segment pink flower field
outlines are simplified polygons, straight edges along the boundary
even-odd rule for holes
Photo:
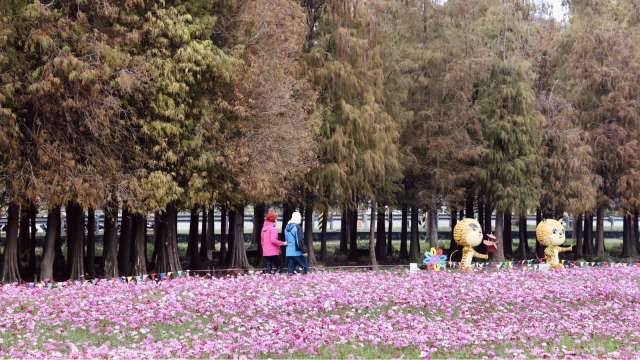
[[[569,269],[556,272],[525,272],[521,271],[465,273],[449,272],[327,272],[295,277],[252,275],[214,279],[194,277],[138,284],[102,282],[45,289],[11,285],[0,287],[0,358],[234,358],[299,358],[303,357],[340,358],[448,358],[599,357],[634,358],[640,356],[640,267]]]

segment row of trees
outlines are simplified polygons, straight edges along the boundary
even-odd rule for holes
[[[296,0],[170,0],[40,1],[10,0],[1,3],[0,9],[0,96],[0,190],[8,221],[2,280],[10,282],[36,273],[34,213],[46,208],[49,223],[38,277],[50,280],[58,263],[61,277],[78,278],[95,272],[95,209],[105,210],[104,276],[181,270],[177,248],[176,217],[180,209],[191,209],[194,225],[200,213],[208,220],[217,205],[231,226],[222,237],[221,266],[248,267],[242,231],[243,208],[254,204],[258,229],[267,206],[282,206],[286,219],[294,207],[304,208],[305,217],[337,207],[342,211],[341,253],[357,257],[356,218],[359,204],[371,203],[379,223],[377,237],[371,223],[370,262],[385,261],[391,250],[384,236],[385,205],[403,208],[403,230],[410,214],[409,248],[402,246],[400,257],[418,258],[418,208],[429,213],[429,242],[437,244],[437,209],[446,204],[454,218],[480,217],[486,232],[495,231],[500,246],[495,258],[532,256],[525,240],[514,252],[511,239],[512,215],[526,225],[525,214],[537,210],[540,217],[557,217],[566,212],[576,216],[577,255],[604,255],[603,219],[606,208],[624,213],[624,257],[637,255],[640,162],[638,88],[640,10],[633,0],[565,0],[568,19],[562,24],[540,2],[525,0]],[[199,246],[193,228],[187,254],[192,261],[211,249],[210,235]],[[154,213],[154,256],[146,261],[146,217]],[[67,237],[61,238],[61,207],[66,211]],[[526,239],[526,226],[520,226],[520,240]],[[69,251],[65,258],[60,248],[65,240]],[[595,244],[591,219],[596,218]],[[118,232],[117,213],[124,218]]]

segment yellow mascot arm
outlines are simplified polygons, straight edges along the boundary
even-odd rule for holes
[[[479,253],[474,250],[473,251],[473,256],[477,258],[486,260],[488,259],[488,255],[487,254],[483,254]]]
[[[558,251],[559,253],[572,251],[573,247],[571,246],[567,247],[558,247]]]

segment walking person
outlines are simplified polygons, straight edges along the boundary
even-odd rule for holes
[[[301,226],[302,220],[301,214],[296,210],[292,215],[292,216],[285,229],[285,240],[287,244],[286,251],[286,256],[289,275],[293,274],[296,266],[302,267],[303,274],[308,273],[308,266],[307,261],[304,255],[306,251],[306,246],[304,242],[304,238]]]
[[[280,259],[281,251],[281,246],[286,246],[287,243],[278,240],[278,231],[276,225],[277,216],[274,211],[269,211],[265,219],[265,222],[261,231],[261,243],[263,255],[263,260],[264,266],[263,273],[278,273],[281,268],[281,263]]]

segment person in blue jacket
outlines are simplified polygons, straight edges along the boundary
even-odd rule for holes
[[[285,229],[285,240],[287,244],[286,249],[286,256],[289,274],[293,274],[296,266],[301,266],[305,275],[308,271],[308,265],[304,254],[306,247],[304,243],[304,238],[301,226],[302,219],[301,214],[296,210],[292,215],[292,216]]]

